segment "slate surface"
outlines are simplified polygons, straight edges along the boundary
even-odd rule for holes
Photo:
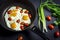
[[[6,31],[5,30],[5,29],[0,26],[0,40],[17,40],[18,35],[22,35],[24,38],[24,40],[44,40],[42,38],[33,32],[29,30],[24,31],[24,32],[15,33],[11,32],[13,33]],[[51,31],[51,30],[48,29],[48,33],[46,33],[46,35],[49,39],[54,40],[60,40],[60,38],[55,38],[53,34],[54,34],[54,32],[59,30],[58,27],[55,27],[55,29]],[[40,1],[41,0],[28,0],[31,1],[33,3],[36,9],[38,8]],[[45,9],[45,14],[46,16],[51,14],[50,13],[50,12],[46,10]],[[4,5],[1,3],[7,0],[0,0],[0,5]],[[36,25],[34,26],[37,26],[37,18],[38,20],[37,16],[34,24]],[[53,0],[57,3],[60,4],[60,1],[58,0]],[[52,17],[53,20],[49,22],[47,22],[47,25],[53,22],[54,20]],[[48,14],[47,15],[47,13],[48,13]]]

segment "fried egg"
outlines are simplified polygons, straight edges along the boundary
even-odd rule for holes
[[[26,23],[31,24],[31,20],[28,15],[29,14],[24,12],[28,9],[24,9],[20,7],[21,8],[16,9],[16,6],[13,6],[9,8],[5,14],[5,16],[4,16],[7,27],[8,27],[14,30],[18,31],[22,31],[23,30],[19,27],[23,24],[19,24],[22,22]]]

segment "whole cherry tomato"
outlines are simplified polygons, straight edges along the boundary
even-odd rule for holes
[[[23,36],[18,36],[18,40],[23,40]]]
[[[54,33],[55,37],[59,37],[60,35],[59,31],[57,31]]]
[[[49,24],[48,27],[50,30],[54,29],[54,25],[53,24]]]
[[[46,19],[49,21],[52,19],[51,16],[47,16]]]

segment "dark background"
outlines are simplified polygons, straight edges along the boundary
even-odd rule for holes
[[[5,29],[0,26],[0,40],[17,40],[18,36],[21,35],[24,37],[24,40],[44,40],[42,38],[33,32],[29,30],[27,30],[23,32],[15,33],[11,33],[4,30]],[[59,30],[60,28],[56,27],[55,28],[55,29],[51,31],[50,29],[49,31],[49,28],[47,33],[45,33],[47,37],[51,40],[60,40],[60,36],[59,38],[55,38],[53,34],[54,34],[54,32]],[[28,0],[31,1],[32,2],[36,9],[36,11],[40,3],[40,0]],[[50,13],[50,12],[46,10],[45,9],[45,14],[46,16],[51,14]],[[0,0],[0,5],[4,5],[2,3],[7,0]],[[49,22],[47,22],[47,25],[51,23],[56,19],[52,17],[53,20]],[[37,19],[38,15],[37,15],[34,25],[35,24],[36,27],[37,25],[37,21],[38,17]],[[57,3],[60,4],[60,1],[58,0],[55,0],[53,1]],[[41,0],[44,1],[46,0]],[[26,0],[26,1],[27,1],[27,0]]]

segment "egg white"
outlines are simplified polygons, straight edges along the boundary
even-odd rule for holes
[[[30,18],[29,18],[28,14],[23,13],[22,16],[23,17],[24,16],[28,16],[28,20],[25,20],[21,19],[22,22],[30,24],[31,22]]]
[[[21,14],[20,12],[22,9],[23,8],[19,8],[17,12],[17,16],[13,17],[11,17],[12,19],[12,21],[8,21],[9,16],[7,12],[6,13],[4,17],[5,17],[5,20],[8,27],[11,28],[10,24],[14,22],[16,23],[16,25],[17,27],[12,30],[21,31],[21,27],[20,29],[21,24],[19,24],[22,22],[30,24],[31,22],[30,17],[28,20],[24,20],[21,18],[25,15],[29,16],[27,15],[29,14],[24,13],[24,12],[26,9],[23,9],[23,14],[22,12]],[[16,6],[14,6],[9,9],[9,10],[13,10],[16,9]],[[20,19],[20,23],[18,23],[16,22],[19,18]]]

